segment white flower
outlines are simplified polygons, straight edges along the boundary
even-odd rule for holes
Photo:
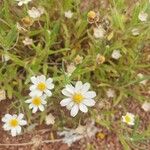
[[[27,4],[31,1],[33,0],[15,0],[18,2],[18,6],[22,6],[23,4]]]
[[[148,15],[148,14],[142,11],[143,12],[140,12],[138,16],[139,20],[143,22],[147,21]]]
[[[134,125],[135,123],[135,117],[132,113],[128,113],[128,111],[125,116],[122,116],[122,121],[128,124],[129,125]]]
[[[133,28],[135,29],[132,29],[131,33],[132,31],[132,35],[136,36],[140,34],[139,31],[139,29],[137,28]]]
[[[101,27],[103,26],[99,26],[99,27],[93,29],[94,31],[94,37],[97,38],[103,38],[105,34],[105,30]]]
[[[47,102],[46,99],[46,95],[45,94],[41,96],[37,95],[36,95],[29,99],[24,102],[29,103],[31,103],[29,105],[29,109],[33,109],[32,112],[32,113],[36,113],[38,110],[39,108],[40,111],[44,111],[44,104],[45,106]]]
[[[31,38],[27,37],[23,40],[23,44],[26,46],[27,45],[32,45],[33,44],[33,40]]]
[[[48,125],[52,124],[52,126],[55,122],[55,117],[50,113],[51,114],[47,115],[45,119],[46,125]]]
[[[141,79],[145,76],[141,73],[138,73],[137,76],[140,80]],[[140,81],[140,84],[146,85],[147,81],[148,80],[142,80],[144,81]]]
[[[73,13],[71,11],[71,10],[65,12],[65,17],[70,19],[71,17],[72,19]]]
[[[6,62],[10,60],[10,57],[6,54],[2,54],[2,62]]]
[[[28,14],[31,18],[35,19],[40,17],[44,12],[44,8],[40,7],[38,8],[32,7],[32,9],[30,10],[28,10]]]
[[[7,99],[6,98],[6,91],[4,90],[0,90],[0,101]]]
[[[79,110],[80,110],[85,113],[88,111],[87,105],[88,106],[90,107],[95,105],[95,102],[93,98],[97,95],[96,94],[94,91],[88,91],[90,87],[90,84],[88,83],[82,84],[82,82],[81,81],[77,81],[75,87],[70,84],[71,85],[66,85],[66,87],[62,90],[62,94],[68,97],[64,99],[60,102],[61,106],[66,106],[68,110],[71,110],[70,115],[74,117],[76,116]]]
[[[147,112],[150,111],[150,102],[144,102],[142,106],[142,109]]]
[[[114,50],[111,56],[112,56],[112,58],[117,60],[118,59],[123,56],[121,55],[119,50]]]
[[[106,92],[108,98],[113,98],[115,95],[115,91],[111,89],[107,89],[109,90]]]
[[[14,114],[14,115],[7,114],[2,118],[2,122],[6,123],[3,125],[4,130],[8,131],[11,130],[11,135],[14,136],[15,136],[21,133],[21,126],[23,126],[27,124],[27,121],[23,120],[24,114],[20,113],[18,116]]]
[[[50,90],[54,88],[53,79],[51,78],[45,79],[47,78],[43,75],[39,76],[35,77],[36,76],[31,77],[31,82],[34,84],[30,86],[30,91],[31,91],[29,95],[31,96],[31,97],[39,94],[40,95],[44,94],[44,93],[48,96],[50,97],[52,94],[52,92]]]

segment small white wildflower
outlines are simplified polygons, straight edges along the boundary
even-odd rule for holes
[[[109,90],[106,92],[108,98],[113,98],[115,95],[115,91],[111,89],[107,89]]]
[[[55,122],[55,117],[50,113],[51,114],[47,115],[45,119],[46,125],[48,125],[52,124],[52,126]]]
[[[15,0],[18,2],[18,6],[22,6],[23,4],[27,4],[33,0]]]
[[[117,60],[118,59],[123,56],[121,55],[119,50],[114,50],[111,56],[112,56],[112,58]]]
[[[6,62],[10,60],[10,57],[6,54],[2,54],[2,62]]]
[[[93,34],[95,38],[103,38],[105,34],[106,31],[101,27],[103,26],[99,26],[99,27],[93,29],[94,33],[95,34]]]
[[[72,63],[68,65],[67,66],[67,70],[66,74],[70,77],[75,70],[76,68],[74,64]]]
[[[125,116],[122,116],[122,121],[128,124],[129,125],[134,125],[135,123],[135,117],[132,113],[128,113],[128,111]]]
[[[11,135],[14,136],[15,136],[21,133],[21,126],[23,126],[27,124],[27,121],[23,120],[24,114],[20,113],[17,117],[17,115],[13,115],[7,114],[2,118],[2,122],[6,123],[3,125],[4,130],[9,131],[10,130],[11,131]]]
[[[4,90],[0,90],[0,101],[7,99],[6,98],[6,91]]]
[[[30,10],[28,10],[28,14],[31,18],[36,19],[40,17],[44,12],[44,8],[40,7],[38,8],[32,7],[32,9]]]
[[[26,47],[28,45],[32,45],[33,44],[33,40],[31,38],[27,37],[23,40],[23,43]]]
[[[77,114],[79,110],[85,113],[89,112],[88,111],[88,110],[87,106],[91,107],[95,105],[95,102],[93,98],[97,95],[96,94],[94,91],[89,91],[90,87],[90,84],[88,83],[82,84],[82,82],[81,81],[77,81],[75,85],[75,87],[70,84],[71,85],[66,85],[64,89],[62,90],[62,94],[68,97],[64,99],[60,102],[61,106],[66,106],[68,110],[71,110],[70,115],[73,117],[75,117]]]
[[[148,14],[142,11],[143,12],[140,12],[138,16],[139,20],[143,22],[147,21],[148,15]]]
[[[145,76],[141,73],[138,73],[137,76],[140,80],[141,79]],[[148,80],[142,80],[144,81],[140,81],[140,84],[146,85],[147,81]]]
[[[137,28],[133,28],[135,29],[132,29],[131,33],[132,31],[132,35],[136,36],[140,34],[139,31],[139,29]]]
[[[72,10],[69,10],[64,13],[66,18],[70,18],[68,19],[72,18],[73,14],[71,11]]]
[[[142,109],[147,112],[150,111],[150,102],[144,102],[142,106]]]
[[[30,91],[31,91],[29,95],[32,97],[33,96],[37,95],[41,95],[45,93],[46,95],[50,97],[52,94],[51,90],[54,88],[53,79],[51,78],[45,79],[47,78],[43,75],[42,75],[35,77],[36,76],[31,77],[31,82],[34,84],[30,86]]]
[[[47,103],[46,99],[46,95],[45,94],[41,96],[40,95],[36,95],[29,99],[24,102],[29,103],[31,103],[29,105],[29,109],[33,109],[32,112],[32,113],[36,113],[38,110],[39,108],[40,111],[44,111],[44,107]]]

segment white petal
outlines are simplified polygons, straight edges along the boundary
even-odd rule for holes
[[[44,111],[44,106],[42,105],[39,106],[40,111]]]
[[[75,88],[71,85],[67,84],[69,85],[66,85],[66,89],[69,93],[73,94],[75,90]]]
[[[93,91],[90,91],[85,93],[85,97],[88,99],[94,98],[96,95],[97,94]]]
[[[75,91],[78,91],[82,89],[82,82],[81,81],[77,81],[75,87]]]
[[[79,110],[79,109],[78,105],[74,105],[71,110],[70,115],[73,117],[75,117],[77,114]]]
[[[47,97],[46,93],[45,95],[44,93],[41,97],[42,100],[45,100]]]
[[[46,95],[50,97],[51,95],[52,97],[52,92],[49,90],[47,89],[44,91]]]
[[[45,82],[46,81],[46,77],[43,75],[39,76],[36,78],[41,82]]]
[[[34,106],[32,103],[29,105],[29,109],[32,109]]]
[[[90,84],[89,83],[85,83],[84,85],[83,83],[82,90],[83,93],[88,91],[90,87]]]
[[[46,87],[49,89],[53,89],[54,88],[54,84],[50,83],[46,81]]]
[[[38,107],[34,107],[32,111],[32,113],[36,113],[38,109]]]
[[[16,129],[14,128],[11,129],[11,134],[13,137],[17,135]]]
[[[37,83],[37,79],[34,75],[32,78],[31,76],[31,82],[36,85]]]
[[[19,124],[22,126],[26,125],[27,123],[27,121],[25,120],[20,120]]]
[[[47,101],[43,100],[40,102],[44,105],[47,104]]]
[[[72,100],[66,107],[68,110],[71,110],[72,106],[73,108],[74,103]]]
[[[48,83],[52,83],[53,81],[53,79],[51,78],[49,78],[45,81]]]
[[[43,93],[43,92],[38,90],[34,90],[30,92],[29,95],[29,96],[33,97],[37,96],[41,96]]]
[[[20,134],[21,132],[21,127],[19,125],[16,129],[17,134]]]
[[[2,122],[6,122],[12,118],[13,117],[9,114],[7,114],[2,118]]]
[[[65,106],[69,104],[72,100],[70,98],[67,98],[63,99],[60,103],[61,106]]]
[[[31,103],[32,101],[32,99],[29,99],[24,102],[26,103]]]
[[[72,95],[70,92],[65,89],[63,89],[62,92],[62,94],[68,97],[71,97]]]
[[[81,104],[83,103],[79,104],[79,108],[82,112],[86,113],[88,111],[87,107],[83,104]]]
[[[4,130],[8,131],[8,130],[12,129],[11,128],[7,123],[3,125]]]
[[[34,90],[38,87],[35,85],[31,85],[29,89],[30,89],[30,91]]]
[[[83,104],[85,104],[87,106],[94,106],[95,105],[95,101],[92,99],[84,99]]]
[[[24,115],[25,114],[20,113],[17,118],[19,120],[23,119]]]

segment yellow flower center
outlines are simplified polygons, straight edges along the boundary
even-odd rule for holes
[[[39,97],[35,97],[32,101],[33,104],[37,106],[39,106],[41,103],[41,99]]]
[[[73,96],[73,101],[78,104],[82,102],[84,98],[83,95],[82,95],[79,93],[75,93]]]
[[[88,12],[88,16],[87,14],[88,18],[93,19],[96,17],[96,13],[93,11]]]
[[[125,120],[127,123],[131,122],[131,118],[127,115],[125,116]]]
[[[44,91],[46,88],[46,84],[42,82],[40,82],[37,87],[40,91]]]
[[[9,123],[11,127],[15,127],[18,126],[19,123],[17,119],[12,119],[12,121],[11,119]]]

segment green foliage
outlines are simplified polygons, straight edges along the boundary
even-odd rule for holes
[[[0,15],[0,56],[7,54],[10,58],[10,60],[6,62],[0,62],[0,84],[1,88],[6,90],[8,99],[11,99],[11,103],[9,109],[14,109],[18,112],[25,112],[29,123],[31,123],[40,117],[40,123],[42,123],[47,113],[55,111],[61,119],[58,119],[57,125],[61,128],[61,127],[69,122],[75,126],[78,124],[79,120],[85,118],[80,114],[74,120],[65,114],[64,110],[60,109],[60,100],[62,99],[61,90],[67,83],[74,83],[74,81],[81,80],[84,82],[90,82],[92,88],[97,92],[97,105],[102,99],[106,99],[106,92],[110,87],[116,91],[116,96],[112,101],[112,107],[109,109],[105,107],[103,111],[98,108],[91,109],[88,115],[95,119],[98,124],[110,130],[112,129],[114,122],[111,117],[115,115],[115,110],[118,105],[125,107],[124,105],[127,99],[134,99],[140,104],[149,99],[142,94],[142,91],[148,91],[148,85],[144,86],[138,83],[144,80],[149,80],[150,66],[146,58],[150,53],[143,50],[148,48],[150,37],[148,33],[150,33],[150,22],[141,22],[138,18],[139,13],[142,11],[149,13],[150,11],[150,4],[145,0],[129,6],[124,0],[112,0],[106,10],[107,14],[104,16],[100,16],[99,24],[101,25],[106,29],[106,33],[103,39],[95,39],[93,35],[93,28],[98,25],[98,24],[90,25],[87,20],[88,9],[81,10],[80,5],[83,1],[69,0],[63,0],[59,1],[51,0],[40,0],[28,6],[26,5],[19,8],[15,2],[6,0],[2,2]],[[54,78],[55,88],[53,92],[53,96],[48,99],[48,105],[46,110],[42,113],[38,113],[33,117],[28,107],[24,102],[28,97],[30,82],[30,76],[42,74]],[[32,8],[30,6],[42,6],[45,8],[45,12],[38,21],[36,19],[31,27],[23,27],[27,31],[18,31],[16,23],[18,22],[21,24],[22,17],[27,15],[27,10]],[[116,133],[125,150],[130,150],[129,142],[132,143],[150,138],[149,130],[139,133],[138,125],[136,125],[131,136],[133,140],[132,142],[127,140],[124,134]],[[67,77],[65,73],[67,64],[73,63],[74,58],[78,55],[83,56],[83,62],[77,66],[71,77]],[[114,49],[119,49],[122,56],[119,60],[115,60],[110,57]],[[96,62],[96,57],[98,53],[104,55],[106,60],[103,64],[99,65]],[[24,46],[23,41],[26,35],[34,40],[33,44],[29,46]],[[69,10],[73,11],[73,16],[70,20],[64,16],[64,12]],[[131,30],[138,27],[140,34],[137,36],[133,36]],[[147,75],[141,79],[138,79],[136,75],[141,72]],[[96,117],[102,113],[103,119],[97,121]],[[103,25],[103,21],[107,18],[109,23],[108,25]],[[89,144],[87,149],[94,149]],[[118,123],[121,131],[124,128]],[[101,7],[98,10],[103,11]],[[22,12],[18,14],[17,12]]]

